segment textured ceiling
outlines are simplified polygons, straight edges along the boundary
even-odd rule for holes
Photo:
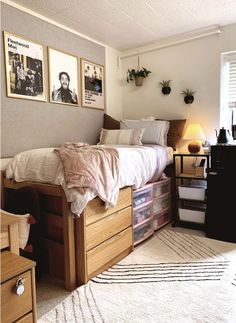
[[[207,27],[213,25],[224,25],[236,23],[236,0],[131,0],[14,0],[14,2],[54,20],[98,41],[120,50],[124,50],[141,46],[178,34],[184,33]]]

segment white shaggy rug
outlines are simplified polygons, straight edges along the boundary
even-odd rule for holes
[[[223,322],[236,323],[236,244],[228,243],[210,239],[198,237],[169,230],[164,230],[138,248],[134,252],[110,269],[99,275],[87,284],[79,288],[72,293],[62,302],[41,318],[38,322],[51,322],[60,323],[65,322],[92,323],[120,323],[124,322],[131,323],[168,323],[173,322],[177,323],[206,322],[218,323]]]

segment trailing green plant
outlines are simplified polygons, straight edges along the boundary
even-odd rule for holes
[[[197,92],[190,89],[186,89],[182,91],[181,94],[183,94],[185,96],[193,96],[194,92],[195,93]]]
[[[144,78],[148,77],[148,75],[152,72],[146,69],[147,68],[142,67],[142,68],[137,70],[137,71],[134,69],[128,69],[127,74],[127,81],[129,84],[129,81],[133,81],[135,78],[140,77]]]
[[[164,87],[169,87],[170,85],[171,80],[166,80],[168,81],[162,80],[160,83],[161,86]]]

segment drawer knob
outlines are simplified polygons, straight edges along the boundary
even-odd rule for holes
[[[24,284],[25,280],[24,278],[19,278],[16,283],[15,289],[15,293],[19,296],[20,296],[24,293],[25,289],[25,288]]]

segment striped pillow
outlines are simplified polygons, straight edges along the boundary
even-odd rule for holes
[[[98,144],[106,144],[127,145],[142,145],[142,142],[141,142],[144,131],[144,129],[126,129],[112,130],[102,129],[101,131],[100,140]]]

